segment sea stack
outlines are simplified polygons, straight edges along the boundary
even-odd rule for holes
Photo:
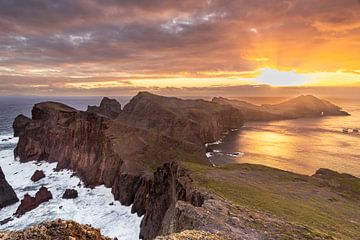
[[[24,198],[21,201],[21,203],[17,209],[14,215],[19,217],[19,216],[23,215],[27,212],[38,207],[41,204],[48,201],[53,198],[52,195],[52,193],[45,187],[41,187],[37,193],[36,192],[35,197],[30,196],[29,194],[25,194]]]
[[[16,193],[6,180],[5,176],[0,166],[0,209],[9,205],[16,203],[18,200]]]

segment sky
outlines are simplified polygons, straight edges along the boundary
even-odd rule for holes
[[[60,0],[0,0],[0,95],[130,95],[143,90],[184,95],[220,91],[226,93],[254,92],[278,88],[285,89],[320,89],[352,89],[360,87],[360,0],[180,0]]]

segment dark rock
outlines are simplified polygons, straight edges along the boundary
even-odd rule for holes
[[[73,189],[66,189],[62,197],[62,198],[67,199],[73,199],[78,197],[78,193],[77,190]]]
[[[17,209],[14,215],[18,217],[26,213],[27,212],[32,210],[39,206],[41,204],[48,201],[53,198],[51,192],[45,187],[41,187],[37,193],[36,192],[35,197],[31,197],[29,194],[25,194],[24,198],[21,201],[21,203]]]
[[[14,137],[18,137],[24,130],[31,120],[27,117],[21,114],[15,118],[15,119],[13,123],[14,135]]]
[[[41,170],[36,170],[32,176],[31,179],[33,182],[36,182],[45,177],[45,175],[43,171]]]
[[[16,203],[18,200],[16,194],[13,189],[6,180],[5,176],[0,166],[0,209],[9,205]]]
[[[121,110],[121,106],[119,102],[117,100],[104,97],[101,102],[99,107],[97,106],[88,106],[87,112],[90,112],[100,114],[110,118],[115,118],[120,114]]]
[[[0,221],[0,225],[3,225],[13,220],[13,218],[11,217],[9,217],[5,219]]]

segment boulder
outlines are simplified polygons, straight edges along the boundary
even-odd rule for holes
[[[35,197],[30,196],[29,194],[25,194],[24,198],[21,201],[21,203],[17,209],[14,215],[19,217],[27,212],[32,210],[36,208],[41,204],[48,201],[53,198],[51,192],[45,187],[41,187],[37,193],[36,192]]]
[[[36,170],[32,176],[31,179],[33,182],[36,182],[45,177],[45,175],[43,171],[41,170]]]
[[[6,180],[5,176],[0,166],[0,209],[7,206],[12,204],[18,201],[18,199],[14,190],[13,189]]]
[[[78,197],[78,194],[77,190],[73,189],[66,189],[62,197],[64,199],[73,199]]]

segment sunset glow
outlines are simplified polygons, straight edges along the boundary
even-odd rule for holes
[[[150,4],[144,1],[110,1],[105,3],[96,0],[69,2],[53,2],[44,0],[33,4],[23,1],[0,1],[0,95],[29,94],[35,92],[42,95],[55,94],[76,95],[105,93],[112,94],[117,93],[130,94],[138,90],[173,88],[185,89],[192,88],[202,89],[207,88],[266,84],[274,87],[295,86],[360,86],[360,26],[360,2],[356,0],[272,1],[229,1],[225,4],[221,1],[155,1]]]

